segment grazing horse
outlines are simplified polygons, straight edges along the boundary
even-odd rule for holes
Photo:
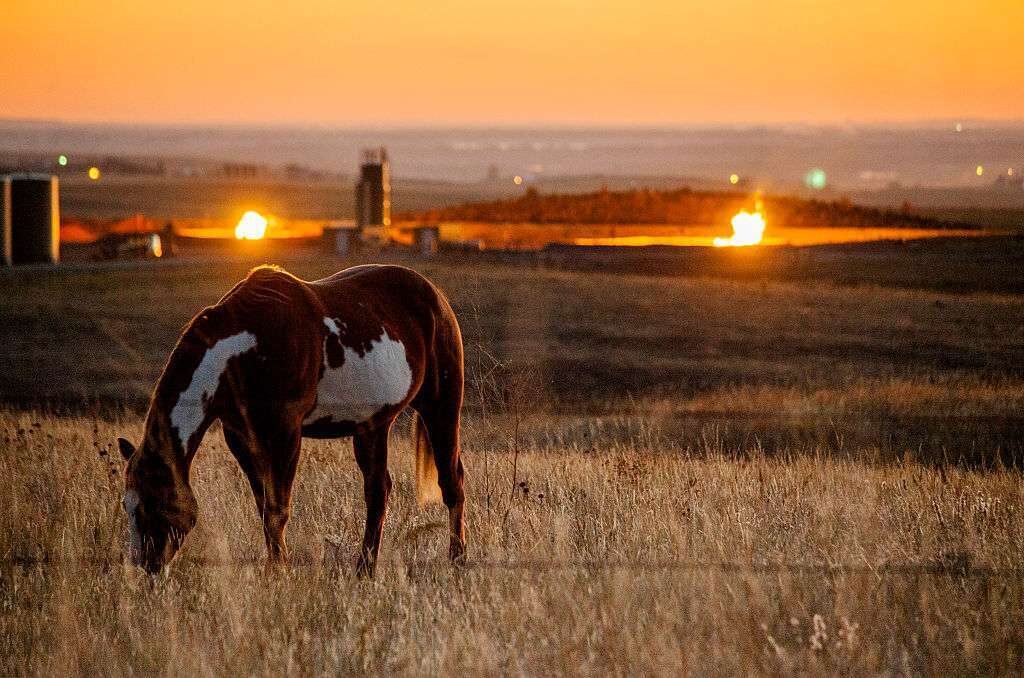
[[[322,280],[307,283],[277,267],[257,267],[215,305],[200,312],[190,321],[174,348],[153,393],[139,448],[119,437],[119,447],[127,462],[124,503],[128,519],[131,561],[152,573],[159,572],[173,557],[197,519],[197,503],[189,482],[190,465],[211,422],[220,419],[227,445],[249,481],[263,524],[269,562],[284,562],[287,557],[285,534],[302,438],[354,437],[355,458],[363,476],[367,516],[356,573],[373,576],[392,481],[387,466],[389,430],[398,414],[410,405],[414,410],[417,492],[420,503],[442,498],[450,513],[450,558],[458,563],[465,558],[463,470],[459,446],[460,414],[463,396],[463,348],[459,326],[451,306],[436,286],[412,270],[397,266],[370,265],[350,268]]]

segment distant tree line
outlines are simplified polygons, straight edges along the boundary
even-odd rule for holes
[[[699,225],[727,223],[741,209],[754,210],[754,197],[733,192],[694,191],[688,188],[667,191],[641,190],[614,192],[606,190],[585,194],[541,194],[531,187],[519,198],[436,209],[403,215],[398,218],[426,222],[455,221],[497,223],[666,224]],[[792,227],[853,227],[966,228],[963,224],[942,221],[910,213],[908,205],[902,211],[888,211],[854,205],[847,199],[825,201],[766,196],[763,200],[764,210],[772,222]]]

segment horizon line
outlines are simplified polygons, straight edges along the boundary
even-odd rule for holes
[[[990,118],[982,117],[831,121],[814,121],[680,122],[612,122],[604,123],[564,121],[506,122],[415,121],[376,123],[365,121],[340,122],[318,121],[239,121],[220,120],[200,121],[147,121],[118,119],[86,120],[59,118],[0,116],[0,124],[81,127],[137,127],[164,128],[274,130],[300,129],[307,130],[388,131],[467,130],[578,130],[582,131],[639,130],[785,129],[791,128],[830,129],[856,128],[875,129],[937,129],[959,124],[985,128],[1009,128],[1024,127],[1024,118]]]

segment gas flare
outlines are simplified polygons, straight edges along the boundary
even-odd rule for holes
[[[262,239],[265,235],[268,223],[267,219],[256,211],[246,211],[239,221],[235,229],[235,238],[241,240],[257,240]]]
[[[715,237],[713,243],[715,247],[740,246],[747,246],[759,244],[763,238],[766,225],[763,213],[756,211],[752,213],[742,210],[732,218],[731,223],[733,230],[733,235],[728,238]]]

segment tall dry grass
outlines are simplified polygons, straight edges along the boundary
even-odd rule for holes
[[[141,424],[132,414],[112,421],[5,410],[0,419],[6,454],[0,457],[0,474],[7,482],[0,513],[0,675],[44,675],[416,673],[786,674],[1011,674],[1024,669],[1024,487],[1019,472],[934,469],[912,463],[872,466],[805,455],[784,462],[755,452],[736,460],[712,439],[691,453],[661,448],[659,431],[635,430],[632,437],[595,446],[566,429],[560,442],[523,444],[513,484],[508,439],[492,434],[493,423],[473,418],[466,424],[470,562],[463,570],[448,565],[443,510],[416,510],[408,439],[396,434],[391,458],[396,480],[377,579],[362,582],[351,575],[362,526],[361,482],[348,443],[306,441],[289,533],[294,565],[265,574],[261,533],[248,487],[216,432],[209,435],[193,472],[201,509],[200,523],[166,577],[154,582],[121,562],[125,535],[113,436],[137,433]],[[491,454],[488,490],[481,473],[485,453]]]

